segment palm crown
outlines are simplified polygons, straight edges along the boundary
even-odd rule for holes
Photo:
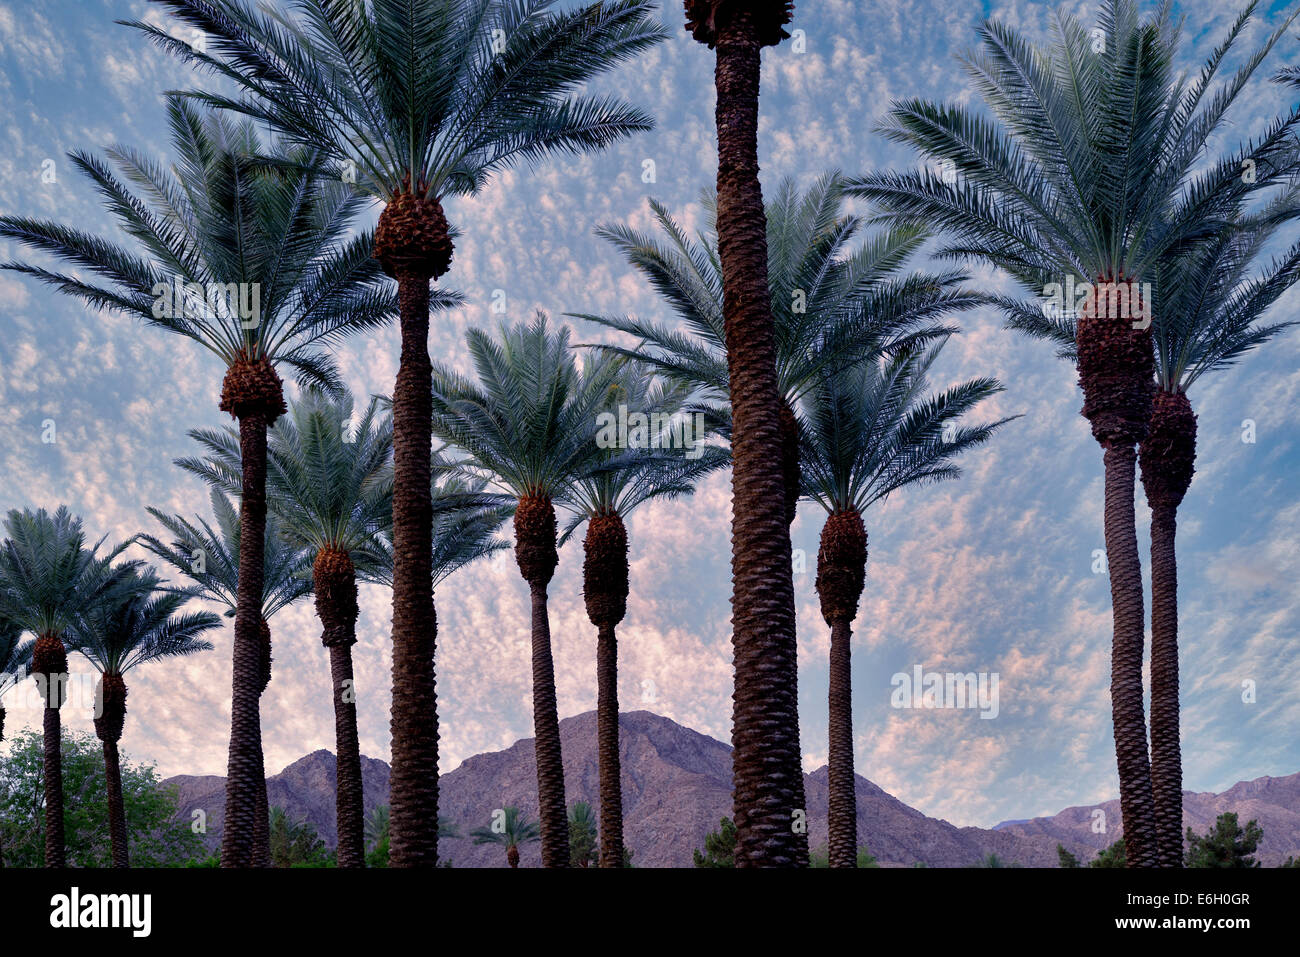
[[[212,649],[213,645],[199,636],[220,624],[219,616],[207,611],[185,613],[180,610],[195,592],[166,588],[153,569],[129,572],[111,599],[97,603],[79,613],[68,635],[68,645],[86,658],[96,670],[106,675],[122,675],[138,665],[169,657],[185,656]]]
[[[613,98],[578,94],[581,85],[667,36],[648,16],[654,6],[647,0],[614,0],[556,13],[554,0],[381,0],[369,4],[342,0],[302,0],[294,17],[234,0],[155,0],[180,21],[206,35],[204,44],[188,44],[150,23],[123,20],[175,55],[230,80],[252,96],[236,98],[208,92],[189,94],[209,103],[263,120],[356,173],[357,186],[385,200],[409,189],[434,196],[477,191],[493,172],[556,150],[580,151],[601,147],[629,133],[652,127],[650,116]]]
[[[540,829],[537,821],[526,819],[517,807],[511,806],[503,809],[500,830],[489,827],[481,827],[473,829],[470,834],[475,845],[488,844],[498,844],[512,849],[524,844],[537,842],[540,838]]]
[[[936,324],[943,314],[979,305],[982,297],[960,288],[961,272],[898,274],[926,238],[922,229],[906,226],[874,235],[854,250],[853,244],[864,228],[864,219],[844,213],[844,178],[831,172],[802,194],[791,179],[784,181],[766,207],[769,272],[779,393],[791,407],[826,374],[872,355],[918,345],[953,330]],[[601,349],[640,359],[671,378],[700,389],[704,400],[724,405],[711,407],[721,433],[729,435],[728,372],[723,313],[723,283],[717,244],[715,199],[707,193],[704,200],[709,232],[692,240],[661,203],[650,201],[664,239],[616,225],[603,226],[596,232],[617,247],[674,309],[685,331],[637,318],[576,314],[641,340],[636,350],[603,345]]]
[[[942,349],[942,341],[922,351],[864,362],[827,377],[805,398],[801,450],[804,493],[831,514],[849,511],[861,512],[900,488],[957,478],[961,472],[954,460],[963,452],[988,440],[1009,418],[976,426],[957,427],[956,421],[983,400],[1003,390],[994,378],[973,379],[937,394],[927,395],[927,373]]]
[[[227,607],[227,617],[233,617],[236,610],[239,561],[240,521],[238,511],[220,490],[209,490],[213,521],[201,518],[192,521],[151,507],[147,509],[172,537],[169,544],[154,536],[143,534],[138,537],[143,546],[167,562],[195,584],[203,597]],[[261,613],[263,621],[313,590],[310,575],[311,557],[288,541],[281,533],[273,516],[268,515],[265,538],[263,599]]]
[[[889,138],[910,145],[947,168],[876,173],[851,183],[848,192],[876,202],[896,222],[925,222],[949,230],[955,239],[941,250],[946,256],[978,255],[1003,268],[1029,288],[1039,289],[1067,269],[1087,278],[1149,276],[1172,244],[1212,240],[1246,194],[1282,180],[1295,166],[1293,135],[1300,109],[1275,120],[1260,138],[1208,164],[1202,163],[1207,144],[1245,84],[1291,22],[1293,14],[1218,92],[1207,96],[1223,60],[1247,24],[1255,4],[1245,10],[1193,80],[1172,72],[1181,30],[1166,2],[1151,20],[1139,21],[1135,0],[1105,0],[1098,30],[1091,33],[1074,17],[1058,11],[1051,50],[1039,50],[1013,28],[992,20],[981,25],[982,49],[963,57],[965,71],[995,118],[987,119],[968,109],[913,99],[895,103],[881,131]]]
[[[134,194],[104,159],[84,152],[71,153],[72,162],[94,183],[123,230],[135,240],[141,252],[132,253],[94,235],[53,223],[14,217],[0,217],[0,234],[89,271],[95,280],[12,261],[2,267],[31,275],[95,306],[114,309],[195,340],[230,366],[237,362],[265,360],[294,367],[300,379],[338,388],[338,377],[327,347],[348,331],[377,327],[397,314],[397,296],[372,257],[369,235],[347,238],[349,223],[365,199],[344,185],[304,166],[310,154],[295,147],[264,155],[252,121],[235,122],[217,113],[205,114],[175,97],[166,107],[176,163],[169,169],[128,147],[116,146],[107,153],[121,175],[139,190]],[[437,293],[434,307],[459,301],[454,294]]]
[[[478,377],[477,384],[445,367],[435,366],[433,396],[435,435],[469,454],[459,464],[466,473],[479,476],[511,495],[565,500],[602,452],[596,444],[597,418],[618,375],[620,362],[592,362],[580,370],[569,345],[569,328],[552,331],[542,313],[531,323],[502,328],[495,339],[475,328],[467,332],[467,342]]]

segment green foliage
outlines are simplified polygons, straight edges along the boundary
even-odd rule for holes
[[[1189,826],[1186,833],[1187,847],[1185,861],[1188,868],[1256,868],[1260,866],[1253,856],[1263,835],[1262,830],[1254,819],[1241,827],[1236,812],[1226,812],[1219,815],[1213,829],[1202,836],[1197,836]]]
[[[1089,862],[1088,867],[1095,868],[1126,868],[1126,846],[1124,840],[1120,839],[1099,853],[1093,861]]]
[[[823,844],[811,850],[809,858],[811,868],[821,869],[830,867],[829,860],[829,853],[827,845]],[[858,849],[856,857],[856,868],[879,868],[878,860],[870,853],[866,845],[862,845]]]
[[[1279,866],[1283,868],[1300,868],[1300,857],[1292,856],[1288,856],[1288,858]]]
[[[590,804],[584,801],[579,801],[570,806],[568,820],[568,831],[570,850],[570,867],[590,867],[598,862],[599,854],[598,829],[596,816]]]
[[[269,811],[269,847],[273,866],[282,868],[303,867],[310,868],[331,867],[335,866],[334,852],[328,850],[313,825],[306,821],[291,821],[283,808],[271,807]]]
[[[711,831],[706,835],[703,853],[698,849],[693,851],[694,866],[698,868],[726,868],[735,867],[736,828],[733,821],[727,817],[722,817],[718,831]]]
[[[1057,852],[1060,868],[1080,868],[1080,863],[1078,858],[1058,843],[1057,848]]]
[[[539,822],[524,818],[518,807],[510,806],[501,810],[500,814],[494,814],[492,826],[475,828],[470,835],[475,845],[490,844],[500,845],[506,849],[508,859],[517,852],[519,846],[540,841],[541,837]]]
[[[163,788],[152,765],[131,763],[124,754],[121,760],[123,799],[133,867],[175,867],[204,857],[203,837],[193,831],[188,820],[177,819],[178,798],[174,788]],[[66,841],[69,867],[106,867],[112,864],[102,743],[88,733],[67,733],[62,740]],[[0,762],[0,838],[7,867],[40,867],[43,863],[44,792],[42,735],[34,730],[15,734]]]
[[[995,869],[1008,868],[1018,868],[1022,866],[1018,863],[1007,861],[999,857],[996,853],[990,852],[982,858],[975,866],[978,868],[991,868]]]

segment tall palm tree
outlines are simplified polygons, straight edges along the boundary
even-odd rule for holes
[[[1006,420],[958,429],[955,422],[981,402],[1003,388],[992,378],[973,379],[938,394],[928,394],[927,373],[942,349],[942,341],[923,350],[853,365],[823,379],[804,399],[802,470],[805,494],[828,513],[821,533],[816,582],[822,614],[831,631],[829,674],[829,866],[856,867],[858,852],[851,699],[851,630],[865,582],[868,542],[863,516],[868,508],[901,488],[957,478],[961,471],[953,461],[965,451],[986,441]]]
[[[782,181],[765,208],[769,283],[778,391],[781,400],[782,466],[786,487],[786,519],[792,523],[800,495],[799,440],[795,411],[802,396],[827,375],[853,363],[915,347],[954,331],[938,322],[943,315],[977,306],[984,297],[960,287],[961,272],[901,272],[926,238],[926,232],[911,225],[876,233],[855,245],[867,226],[865,218],[845,212],[844,176],[832,170],[803,192],[792,178]],[[669,304],[685,330],[635,317],[571,314],[638,338],[636,349],[604,345],[596,347],[643,361],[672,380],[695,387],[710,422],[727,439],[731,434],[723,281],[718,246],[716,199],[711,191],[703,196],[706,229],[695,241],[659,201],[649,201],[661,236],[615,224],[598,227],[597,234],[611,243]]]
[[[165,588],[152,568],[128,573],[112,597],[81,609],[68,633],[68,643],[101,674],[96,691],[95,730],[103,745],[112,865],[121,869],[129,866],[128,838],[118,748],[126,713],[127,688],[124,675],[141,664],[213,650],[211,643],[198,637],[221,624],[218,615],[205,611],[182,613],[181,608],[195,593]]]
[[[600,796],[600,867],[623,867],[624,858],[619,746],[619,721],[616,626],[624,619],[629,591],[628,536],[624,519],[640,505],[655,498],[672,498],[692,493],[695,483],[708,472],[724,466],[728,459],[723,449],[703,445],[707,437],[683,426],[689,386],[668,384],[655,377],[643,363],[623,363],[608,392],[604,409],[605,423],[618,422],[619,413],[646,416],[646,434],[628,445],[620,445],[616,434],[610,442],[597,440],[602,452],[573,484],[568,507],[574,514],[560,542],[561,546],[585,520],[588,528],[584,539],[583,596],[589,621],[597,628],[597,713]],[[689,448],[681,441],[690,434]]]
[[[544,837],[537,821],[531,821],[524,818],[517,807],[511,806],[503,809],[500,822],[488,827],[480,827],[473,830],[470,835],[475,845],[494,844],[505,847],[509,866],[513,869],[519,867],[519,846],[542,840],[545,848]]]
[[[363,867],[365,862],[363,794],[351,648],[356,642],[357,578],[366,578],[383,558],[384,548],[378,537],[391,520],[392,421],[378,410],[378,400],[373,400],[352,430],[353,400],[346,392],[336,398],[308,388],[269,433],[267,489],[281,535],[293,549],[302,551],[312,563],[312,585],[324,643],[329,655],[336,728],[336,806],[339,867]],[[239,437],[230,430],[191,432],[207,451],[206,458],[181,460],[178,464],[228,493],[240,487]]]
[[[433,368],[433,434],[465,453],[464,470],[514,498],[515,556],[521,575],[530,588],[533,701],[543,865],[550,867],[568,867],[566,804],[551,647],[547,589],[558,563],[556,505],[570,499],[575,482],[601,457],[596,440],[597,420],[622,363],[609,360],[591,363],[580,372],[569,344],[569,328],[552,331],[541,313],[534,322],[502,328],[495,339],[480,330],[470,330],[466,337],[478,381],[474,382],[444,367]]]
[[[215,488],[209,492],[213,522],[200,518],[193,521],[152,508],[147,509],[172,538],[169,544],[147,533],[137,536],[140,543],[191,581],[203,598],[225,607],[228,619],[237,616],[242,525],[240,514],[228,498]],[[310,556],[287,543],[273,514],[267,517],[262,554],[262,598],[258,618],[257,694],[264,693],[272,674],[272,637],[269,620],[279,610],[311,593]],[[253,833],[253,861],[257,867],[271,867],[269,840],[269,811],[264,771],[261,780],[255,783],[256,816]]]
[[[804,808],[797,700],[797,656],[790,538],[782,446],[781,409],[767,268],[766,230],[757,150],[761,49],[787,37],[784,27],[794,16],[791,0],[685,0],[686,28],[696,40],[716,50],[716,120],[718,144],[717,219],[729,389],[733,417],[732,608],[734,662],[733,729],[733,779],[738,866],[808,866],[807,835],[790,823]]]
[[[1296,324],[1290,321],[1265,322],[1266,313],[1300,277],[1300,243],[1257,268],[1258,261],[1281,225],[1300,217],[1300,190],[1288,189],[1257,212],[1243,213],[1208,244],[1174,246],[1161,258],[1161,309],[1154,324],[1155,386],[1149,430],[1140,447],[1141,478],[1151,514],[1151,772],[1158,853],[1161,867],[1183,867],[1181,742],[1179,724],[1179,674],[1176,538],[1177,514],[1195,473],[1197,425],[1188,390],[1203,374],[1227,368],[1247,352]],[[1075,359],[1071,320],[1067,317],[1054,322],[1026,304],[1017,313],[1022,329],[1056,343],[1063,358]]]
[[[22,641],[23,630],[21,626],[4,618],[0,618],[0,742],[4,741],[5,710],[3,706],[3,696],[18,684],[30,666],[33,641]],[[0,841],[0,868],[5,867],[2,841]]]
[[[1300,110],[1274,121],[1260,139],[1205,165],[1202,154],[1236,97],[1295,16],[1285,22],[1222,89],[1206,97],[1219,67],[1255,9],[1249,5],[1191,83],[1172,72],[1181,37],[1169,4],[1141,20],[1135,0],[1104,0],[1096,35],[1066,12],[1057,13],[1052,47],[1040,50],[1008,25],[991,20],[981,26],[982,49],[964,59],[966,72],[994,117],[989,120],[962,106],[914,100],[894,103],[882,130],[891,139],[911,145],[931,160],[949,164],[944,171],[878,172],[851,184],[849,193],[873,201],[896,223],[926,222],[954,235],[942,254],[980,258],[1004,270],[1035,296],[1076,279],[1096,285],[1080,302],[1075,343],[1084,414],[1105,456],[1105,535],[1112,603],[1112,713],[1128,866],[1145,867],[1158,863],[1143,698],[1144,602],[1134,509],[1137,446],[1147,434],[1151,414],[1154,361],[1150,317],[1166,307],[1149,292],[1159,286],[1160,258],[1174,245],[1208,243],[1229,221],[1244,196],[1281,180],[1295,168],[1294,133]]]
[[[53,223],[8,217],[0,219],[0,235],[88,270],[104,285],[29,265],[7,263],[95,306],[113,309],[190,339],[216,355],[226,366],[219,407],[239,422],[244,485],[241,491],[241,563],[235,630],[231,731],[222,866],[241,867],[251,864],[258,787],[263,775],[259,706],[259,643],[267,429],[286,410],[278,365],[293,368],[301,381],[337,388],[338,376],[326,347],[350,332],[378,327],[396,316],[397,300],[370,254],[370,235],[347,237],[348,225],[364,203],[361,195],[309,166],[313,154],[296,146],[264,150],[252,120],[233,121],[222,114],[205,115],[180,98],[170,97],[167,114],[177,163],[169,169],[125,146],[108,151],[116,169],[140,190],[133,194],[104,160],[86,153],[71,153],[72,162],[96,185],[120,226],[139,243],[139,255],[97,237]]]
[[[392,850],[394,866],[432,866],[436,863],[437,732],[431,623],[430,524],[430,362],[427,350],[430,282],[448,272],[456,236],[443,211],[447,196],[476,193],[496,171],[557,152],[580,153],[599,149],[653,125],[649,116],[616,99],[577,93],[583,84],[665,38],[650,18],[651,0],[604,0],[560,13],[551,0],[419,0],[373,3],[303,0],[292,18],[234,0],[155,0],[181,22],[211,37],[206,53],[141,20],[132,23],[161,47],[238,85],[249,97],[194,93],[203,100],[262,119],[338,164],[338,172],[384,203],[372,252],[399,286],[402,340],[400,365],[394,392],[396,583],[394,588],[392,742]]]
[[[123,580],[139,563],[125,562],[111,566],[125,545],[98,555],[103,540],[87,548],[81,520],[62,505],[52,516],[44,509],[10,510],[4,522],[7,537],[0,545],[0,617],[36,636],[31,649],[31,673],[44,700],[43,729],[43,768],[45,803],[45,866],[66,867],[64,827],[60,708],[66,700],[67,652],[64,640],[79,611],[84,612],[102,601],[112,601]]]

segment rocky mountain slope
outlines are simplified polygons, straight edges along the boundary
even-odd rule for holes
[[[638,867],[691,866],[691,852],[730,810],[731,747],[651,712],[639,711],[620,715],[625,835]],[[1101,804],[1111,829],[1106,835],[1092,833],[1093,808],[1070,808],[1053,817],[1005,823],[994,829],[963,828],[923,815],[859,775],[857,782],[859,836],[882,863],[906,866],[919,861],[934,867],[970,866],[989,853],[1026,866],[1056,867],[1058,841],[1085,860],[1120,836],[1118,801]],[[489,824],[494,809],[516,804],[530,819],[537,816],[535,765],[532,739],[524,739],[505,750],[472,756],[440,781],[440,814],[455,824],[463,837],[440,840],[440,854],[458,867],[505,866],[504,850],[494,846],[475,846],[467,836],[473,828]],[[1300,850],[1300,776],[1244,781],[1221,795],[1187,793],[1185,823],[1203,832],[1223,810],[1237,810],[1243,819],[1258,818],[1266,833],[1259,857],[1267,867]],[[333,754],[322,750],[304,757],[268,780],[269,801],[312,823],[330,846],[335,842]],[[568,802],[584,800],[599,808],[595,712],[589,712],[560,722]],[[184,816],[201,807],[207,813],[209,845],[219,845],[225,780],[217,776],[181,776],[167,780],[178,787]],[[805,778],[811,845],[826,843],[827,770],[823,767]],[[366,810],[387,801],[389,769],[383,761],[362,758]],[[521,866],[536,866],[541,861],[537,844],[521,849]]]

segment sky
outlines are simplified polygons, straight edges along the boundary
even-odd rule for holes
[[[985,417],[1022,416],[965,459],[959,481],[900,493],[867,512],[870,563],[852,648],[855,770],[910,805],[959,825],[985,826],[1107,800],[1118,794],[1109,705],[1110,590],[1095,555],[1103,546],[1101,453],[1088,430],[1074,373],[1049,347],[1006,331],[992,309],[966,313],[931,375],[936,388],[991,374],[1007,389],[980,408]],[[1179,514],[1184,788],[1220,791],[1243,779],[1300,772],[1300,555],[1300,441],[1300,335],[1288,335],[1191,389],[1199,421],[1198,472]],[[195,344],[0,273],[0,509],[70,506],[94,540],[160,532],[145,507],[206,516],[207,491],[171,462],[196,450],[186,431],[230,424],[217,407],[223,369]],[[461,232],[445,285],[465,293],[465,306],[435,318],[429,346],[434,358],[469,371],[464,331],[546,313],[631,314],[669,323],[673,317],[644,281],[592,230],[605,222],[650,229],[649,195],[694,229],[702,224],[699,196],[716,178],[711,55],[683,32],[677,3],[664,14],[673,38],[597,84],[654,113],[658,127],[592,157],[560,158],[495,176],[477,197],[448,199],[447,216]],[[917,162],[873,130],[895,98],[972,100],[955,54],[974,46],[978,22],[990,15],[1044,40],[1056,8],[1046,3],[800,0],[796,40],[764,52],[759,150],[766,192],[787,176],[806,188],[829,168],[856,173]],[[160,16],[145,3],[118,0],[0,1],[0,212],[60,220],[122,240],[65,153],[125,143],[166,159],[163,92],[198,80],[114,19]],[[708,479],[690,500],[645,506],[629,519],[632,592],[619,640],[621,708],[651,710],[724,741],[730,740],[729,475]],[[532,735],[528,595],[509,553],[463,570],[437,590],[440,768]],[[224,624],[210,653],[134,671],[122,751],[169,774],[225,773],[229,729],[232,626]],[[276,665],[261,711],[268,773],[334,741],[328,663],[311,603],[300,603],[272,619]],[[825,764],[828,633],[813,584],[821,511],[805,502],[791,531],[807,570],[796,575],[801,740],[806,771]],[[560,717],[595,708],[595,633],[581,603],[581,545],[576,538],[563,549],[549,599]],[[355,657],[362,753],[389,758],[389,594],[363,585]],[[923,671],[998,675],[997,717],[972,709],[893,708],[893,675]],[[1300,61],[1300,38],[1293,29],[1240,100],[1212,150],[1229,150],[1290,106],[1294,95],[1264,79],[1271,69]],[[391,329],[350,341],[338,353],[354,394],[391,393],[397,365],[398,335]],[[1195,71],[1231,22],[1238,4],[1201,0],[1177,5],[1186,20],[1181,67]],[[1230,65],[1236,65],[1280,20],[1268,11],[1249,27]],[[10,733],[41,723],[17,691],[8,698]],[[1008,278],[975,265],[971,283],[1011,293]],[[1137,516],[1145,571],[1150,515],[1139,489]],[[64,726],[90,731],[90,708],[68,706]],[[575,342],[607,339],[602,329],[574,321]],[[1273,315],[1290,318],[1300,300],[1289,293]],[[1067,5],[1091,23],[1096,4]],[[26,254],[0,241],[0,261]]]

